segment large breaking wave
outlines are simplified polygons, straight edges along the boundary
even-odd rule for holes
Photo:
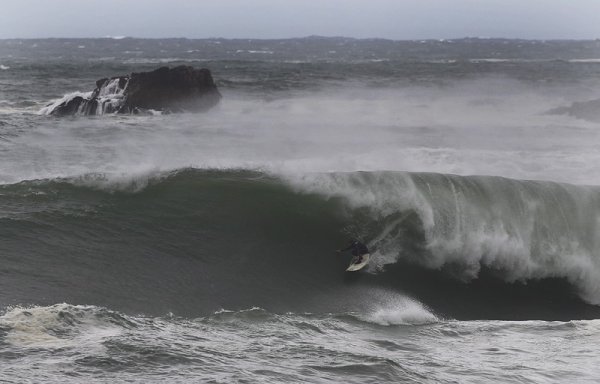
[[[553,277],[563,277],[578,287],[586,300],[594,304],[600,304],[600,278],[598,221],[600,217],[598,188],[539,181],[523,181],[487,176],[460,176],[423,173],[375,172],[305,175],[294,179],[294,184],[301,190],[343,197],[351,208],[365,208],[373,219],[380,223],[380,231],[373,242],[383,254],[391,254],[398,258],[409,258],[432,269],[456,264],[459,275],[465,279],[476,278],[483,266],[496,270],[508,281]],[[415,242],[414,237],[404,235],[415,223],[405,224],[406,214],[414,213],[418,222],[418,233],[424,235],[423,252],[403,252]]]
[[[598,188],[539,181],[522,181],[496,177],[394,172],[319,173],[275,175],[243,170],[221,171],[186,169],[126,180],[91,174],[85,177],[23,182],[0,187],[0,229],[5,237],[0,249],[4,261],[0,298],[2,304],[50,305],[59,302],[103,306],[126,312],[197,315],[224,308],[241,309],[256,306],[276,311],[373,312],[390,300],[388,292],[423,303],[438,315],[460,318],[596,318],[600,312],[600,262],[598,258]],[[351,237],[360,237],[372,247],[373,261],[366,272],[350,275],[342,273],[348,260],[333,253]],[[377,315],[388,322],[388,314]]]

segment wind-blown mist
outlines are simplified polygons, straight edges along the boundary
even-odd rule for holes
[[[532,88],[513,80],[495,78],[453,83],[443,87],[412,87],[400,90],[361,88],[343,88],[288,96],[277,100],[251,100],[229,93],[220,107],[206,114],[156,117],[114,117],[61,121],[38,118],[38,127],[12,140],[19,147],[18,156],[1,165],[2,182],[83,175],[89,173],[102,173],[112,177],[188,167],[211,168],[246,168],[282,172],[303,172],[385,170],[435,172],[467,175],[492,175],[523,179],[551,180],[581,184],[600,183],[600,173],[595,165],[600,157],[594,148],[598,138],[596,124],[567,116],[546,114],[549,109],[565,103],[564,94],[556,87]]]

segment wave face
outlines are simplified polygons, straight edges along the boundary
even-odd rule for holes
[[[600,270],[597,239],[598,188],[537,181],[519,181],[496,177],[390,172],[324,173],[277,175],[244,170],[230,171],[186,169],[124,182],[96,174],[77,178],[21,182],[0,187],[0,200],[4,208],[0,220],[4,277],[0,283],[0,302],[5,305],[23,303],[46,305],[62,302],[103,306],[128,313],[202,315],[222,308],[241,309],[257,306],[271,311],[320,312],[374,311],[390,298],[375,292],[385,288],[409,301],[412,296],[439,317],[519,319],[534,318],[571,319],[598,316],[600,299]],[[350,236],[368,241],[374,258],[365,274],[344,275],[347,259],[332,252],[345,244]],[[382,323],[395,320],[383,311],[376,316]]]

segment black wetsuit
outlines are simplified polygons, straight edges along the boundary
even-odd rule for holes
[[[356,257],[357,259],[355,263],[360,263],[362,260],[362,256],[368,253],[369,253],[369,251],[366,245],[358,241],[353,241],[349,246],[341,250],[342,252],[344,251],[351,250],[352,255]]]

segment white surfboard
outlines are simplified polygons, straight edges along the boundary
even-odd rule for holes
[[[347,271],[357,271],[361,269],[368,264],[369,258],[370,258],[370,254],[364,254],[363,257],[362,261],[359,263],[355,263],[355,259],[356,261],[357,259],[356,255],[352,260],[349,266],[346,270]]]

